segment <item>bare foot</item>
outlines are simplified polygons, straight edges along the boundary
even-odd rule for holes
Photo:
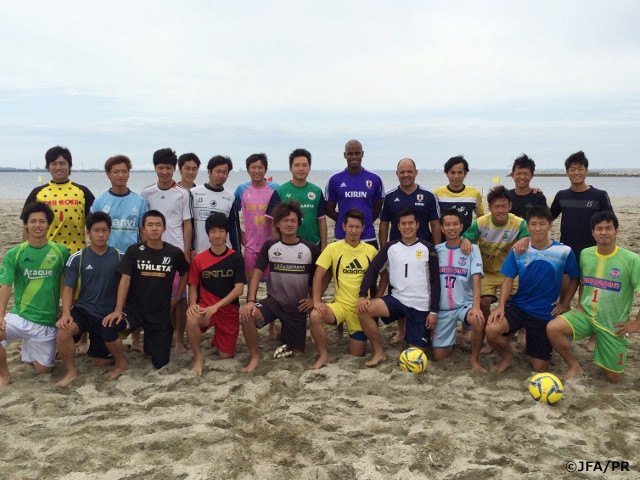
[[[86,340],[82,340],[78,343],[77,347],[77,351],[81,353],[87,353],[89,348],[89,345],[87,341]]]
[[[55,384],[55,386],[60,387],[65,387],[67,386],[75,380],[78,376],[77,372],[67,372],[67,373],[64,378]]]
[[[486,373],[487,371],[487,369],[482,366],[479,361],[472,359],[470,362],[473,369],[475,369],[481,372]]]
[[[11,375],[6,375],[8,376],[0,376],[0,387],[5,386],[11,383],[12,383],[12,379]]]
[[[187,352],[187,348],[185,347],[184,343],[176,343],[175,348],[175,353],[179,355],[181,355]]]
[[[127,365],[123,367],[117,367],[117,366],[113,369],[107,374],[107,379],[110,380],[115,380],[125,372],[128,370],[128,365]]]
[[[143,344],[139,341],[133,341],[131,345],[131,351],[138,351],[136,352],[144,353],[143,346]]]
[[[259,360],[257,359],[251,359],[248,365],[241,370],[244,372],[249,372],[253,371],[257,368],[259,364]]]
[[[365,366],[370,367],[374,367],[381,363],[386,361],[386,357],[385,353],[380,355],[374,355],[369,361],[365,362]]]
[[[589,352],[593,352],[595,349],[596,342],[596,338],[595,335],[591,335],[593,336],[590,336],[587,348],[588,353]]]
[[[566,380],[573,377],[583,375],[584,373],[583,369],[578,365],[577,366],[569,368],[565,374],[564,375],[564,379]]]
[[[322,368],[328,364],[329,363],[328,358],[329,357],[323,357],[321,356],[315,363],[311,368],[312,369],[318,369]]]
[[[198,376],[202,376],[203,367],[204,363],[204,356],[202,359],[193,361],[195,362],[191,370],[194,373]]]
[[[481,349],[480,353],[482,354],[486,354],[490,353],[494,351],[493,347],[491,345],[487,344]]]
[[[513,363],[513,360],[511,356],[507,356],[509,357],[503,358],[501,362],[497,364],[496,369],[496,373],[500,373],[504,371],[510,367]]]
[[[397,332],[394,336],[390,338],[389,343],[393,345],[397,344],[403,341],[405,336],[405,335],[400,332]]]

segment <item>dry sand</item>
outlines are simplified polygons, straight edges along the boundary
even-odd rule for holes
[[[535,403],[527,391],[527,380],[532,374],[524,355],[516,356],[516,365],[503,374],[474,372],[469,368],[469,351],[455,351],[447,361],[429,363],[428,372],[418,375],[400,372],[395,361],[404,346],[390,346],[386,339],[396,331],[393,326],[382,329],[389,360],[377,369],[364,368],[364,360],[347,355],[347,339],[330,345],[330,364],[318,372],[306,370],[315,360],[316,348],[309,342],[306,354],[276,361],[270,356],[278,345],[261,331],[262,364],[251,375],[239,371],[249,358],[241,336],[235,359],[220,361],[208,350],[203,378],[190,375],[191,354],[173,358],[168,366],[156,372],[142,354],[130,353],[131,371],[110,383],[83,353],[76,356],[80,376],[70,387],[59,389],[53,385],[64,373],[60,363],[51,375],[35,376],[31,366],[19,362],[19,344],[7,348],[14,383],[0,390],[0,479],[201,479],[234,478],[375,479],[452,478],[456,479],[523,478],[610,478],[610,473],[565,474],[566,462],[621,460],[630,461],[630,471],[613,477],[640,478],[639,438],[640,424],[640,333],[632,337],[627,370],[619,386],[608,385],[601,370],[592,363],[584,341],[574,346],[587,375],[565,383],[565,397],[554,407]],[[613,202],[621,221],[619,245],[640,252],[639,199],[619,198]],[[0,201],[1,254],[19,242],[21,226],[17,216],[22,202]],[[561,358],[554,354],[550,370],[559,375],[566,368]],[[481,357],[485,366],[493,367],[498,360],[495,353]],[[639,311],[637,297],[632,313]]]

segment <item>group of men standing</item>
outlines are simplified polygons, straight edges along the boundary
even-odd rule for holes
[[[348,327],[350,354],[364,356],[368,339],[374,354],[365,364],[372,367],[386,360],[379,333],[378,317],[386,324],[398,319],[398,334],[391,340],[422,348],[433,347],[436,361],[446,358],[460,339],[456,324],[471,332],[471,367],[485,372],[479,356],[485,338],[501,357],[497,372],[513,364],[510,338],[516,331],[526,331],[526,352],[535,371],[545,370],[554,346],[570,366],[566,376],[582,373],[566,337],[597,336],[594,357],[612,382],[618,381],[624,369],[629,335],[640,329],[640,317],[628,322],[633,292],[640,290],[640,262],[637,255],[614,245],[618,226],[607,193],[585,184],[589,162],[581,151],[564,162],[572,188],[558,192],[549,210],[543,193],[530,187],[536,164],[524,154],[515,160],[512,170],[515,188],[494,187],[487,196],[489,213],[485,215],[480,191],[463,183],[470,169],[464,156],[453,157],[444,164],[449,184],[431,191],[416,184],[416,162],[405,157],[397,165],[398,186],[385,193],[381,178],[362,166],[364,152],[361,143],[352,139],[345,146],[346,169],[331,176],[324,191],[306,180],[311,168],[311,153],[296,148],[288,158],[292,180],[280,186],[266,178],[268,160],[264,152],[248,156],[245,167],[251,179],[231,193],[223,187],[233,166],[230,157],[215,156],[207,162],[208,182],[197,187],[194,183],[201,162],[193,152],[179,156],[169,148],[156,151],[152,159],[159,180],[138,195],[127,188],[132,162],[122,154],[108,159],[104,168],[113,186],[95,200],[88,188],[69,181],[72,162],[68,148],[52,147],[44,158],[53,180],[31,192],[23,210],[23,243],[7,252],[0,273],[0,307],[6,308],[14,286],[15,306],[0,323],[0,385],[11,382],[4,347],[15,339],[23,339],[22,359],[41,373],[54,369],[56,349],[67,370],[59,385],[66,386],[76,378],[75,344],[86,331],[91,339],[88,351],[98,365],[114,365],[108,376],[113,380],[129,368],[121,339],[133,333],[132,348],[149,354],[156,369],[168,364],[172,341],[177,353],[185,353],[184,332],[194,353],[193,372],[202,374],[205,359],[200,346],[203,331],[214,327],[212,343],[222,358],[233,357],[241,329],[251,356],[245,372],[259,367],[258,329],[269,324],[271,333],[282,341],[274,356],[284,357],[305,349],[307,320],[320,356],[312,368],[321,368],[329,362],[325,324]],[[548,239],[552,221],[562,213],[561,243]],[[328,244],[326,215],[335,220],[334,242]],[[323,303],[322,296],[332,279],[335,293],[331,303]],[[266,299],[257,299],[260,281],[268,280]],[[580,305],[574,310],[569,307],[580,281]],[[182,176],[179,183],[172,178],[177,165]],[[238,302],[248,281],[245,305]],[[373,223],[381,219],[377,238]],[[85,231],[91,243],[85,248]]]

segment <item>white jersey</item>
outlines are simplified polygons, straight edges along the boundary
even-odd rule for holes
[[[227,237],[227,246],[239,252],[239,242],[236,242],[237,232],[235,226],[238,222],[238,215],[236,206],[234,193],[223,188],[219,189],[215,189],[206,183],[195,187],[190,190],[193,197],[193,206],[195,241],[195,247],[198,254],[210,248],[210,242],[207,234],[205,230],[205,224],[206,220],[212,213],[217,212],[223,213],[229,218],[230,224],[229,233]]]
[[[147,187],[141,192],[149,207],[149,210],[158,210],[165,216],[166,222],[166,230],[162,237],[164,241],[184,250],[184,240],[183,221],[192,219],[189,191],[179,186],[176,181],[170,188],[165,190],[159,188],[157,183]]]
[[[428,311],[437,312],[440,298],[440,284],[437,254],[434,246],[425,240],[417,239],[417,241],[410,245],[405,244],[400,240],[389,242],[382,247],[367,271],[363,280],[360,293],[361,298],[368,287],[372,285],[379,272],[386,267],[389,271],[389,283],[392,288],[391,295],[404,305],[420,311]]]

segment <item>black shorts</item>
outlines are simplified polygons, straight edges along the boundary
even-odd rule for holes
[[[127,329],[127,322],[131,332],[142,327],[144,330],[143,349],[144,353],[151,356],[152,363],[157,370],[169,363],[171,347],[173,336],[173,327],[171,323],[170,317],[159,319],[157,313],[147,315],[138,311],[125,310],[122,315],[126,320],[110,326],[102,328],[102,334],[105,341],[110,342],[118,339],[118,332]]]
[[[75,324],[79,327],[80,333],[73,338],[75,342],[79,342],[81,334],[89,332],[89,347],[87,354],[94,358],[101,358],[108,359],[112,358],[102,338],[102,318],[91,315],[85,310],[75,306],[71,311],[71,315]]]
[[[549,361],[552,356],[552,346],[546,334],[546,327],[548,322],[532,316],[516,306],[512,305],[507,305],[505,309],[505,315],[509,328],[509,332],[504,336],[507,336],[523,328],[526,328],[526,354],[531,357],[545,361]]]
[[[259,309],[263,316],[262,320],[256,322],[256,327],[261,328],[279,318],[282,324],[281,337],[282,343],[287,345],[290,349],[304,351],[305,349],[306,338],[307,316],[306,312],[284,310],[272,297],[268,297],[256,303],[256,307]]]

